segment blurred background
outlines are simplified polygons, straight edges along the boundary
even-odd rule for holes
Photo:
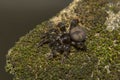
[[[12,78],[13,76],[6,72],[5,73],[5,68],[6,58],[5,58],[8,51],[13,45],[14,47],[15,42],[18,41],[21,36],[23,36],[31,30],[38,24],[39,24],[43,21],[47,20],[55,15],[61,10],[67,6],[68,6],[71,1],[72,3],[72,0],[0,0],[0,80],[12,80]]]

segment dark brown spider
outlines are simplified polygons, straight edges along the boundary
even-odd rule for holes
[[[86,50],[86,48],[85,43],[84,45],[86,39],[86,35],[82,28],[81,29],[79,25],[78,27],[79,20],[78,22],[78,19],[73,19],[70,24],[70,29],[68,33],[66,30],[66,26],[64,22],[59,22],[57,26],[59,28],[57,29],[53,28],[51,29],[47,32],[42,35],[41,39],[42,39],[39,44],[39,46],[43,46],[44,44],[48,44],[50,49],[51,49],[51,56],[52,58],[56,56],[56,52],[57,53],[63,54],[65,58],[67,58],[70,52],[71,46],[72,46],[78,50]]]

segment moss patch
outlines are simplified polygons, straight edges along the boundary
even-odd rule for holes
[[[110,32],[106,30],[106,26],[104,25],[105,19],[106,21],[107,14],[104,9],[105,5],[109,2],[107,2],[103,0],[83,0],[83,1],[79,3],[82,4],[77,6],[79,7],[75,9],[75,11],[78,15],[78,16],[81,20],[81,24],[83,24],[87,30],[87,39],[86,43],[87,47],[87,51],[85,52],[72,50],[72,52],[69,56],[69,57],[70,58],[65,60],[64,64],[61,64],[61,61],[62,55],[52,60],[48,60],[45,55],[50,51],[47,45],[44,46],[39,48],[37,46],[40,40],[40,36],[43,32],[48,30],[48,29],[52,27],[50,26],[49,21],[44,22],[36,27],[35,29],[29,32],[29,33],[22,37],[20,39],[13,48],[10,49],[8,54],[7,56],[7,60],[6,71],[14,75],[14,80],[119,80],[120,78],[120,29]]]

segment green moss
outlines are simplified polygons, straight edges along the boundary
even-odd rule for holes
[[[46,45],[42,47],[38,48],[37,45],[40,41],[40,35],[45,31],[49,29],[49,21],[44,22],[36,27],[35,29],[29,32],[29,33],[22,37],[20,39],[13,48],[10,49],[9,53],[6,58],[7,58],[7,60],[6,71],[7,71],[15,76],[14,79],[17,80],[99,80],[119,80],[120,78],[120,33],[120,29],[110,32],[106,30],[106,26],[104,25],[105,19],[106,21],[107,14],[102,7],[103,7],[108,3],[103,0],[86,0],[79,3],[82,4],[77,6],[80,7],[75,10],[78,15],[79,18],[82,18],[82,24],[86,26],[87,32],[87,42],[86,40],[87,51],[85,52],[79,51],[78,53],[75,49],[71,50],[71,54],[69,55],[69,59],[65,60],[64,64],[61,63],[62,55],[52,60],[48,60],[46,56],[46,54],[50,52],[50,51],[47,45]],[[106,4],[102,5],[103,1]],[[89,12],[87,14],[87,11],[91,11]],[[91,20],[90,16],[91,17],[93,18]]]

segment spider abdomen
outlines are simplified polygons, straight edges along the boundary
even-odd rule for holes
[[[77,41],[77,42],[81,41],[85,41],[86,37],[86,34],[84,30],[78,26],[75,27],[70,30],[70,36],[73,41]]]

